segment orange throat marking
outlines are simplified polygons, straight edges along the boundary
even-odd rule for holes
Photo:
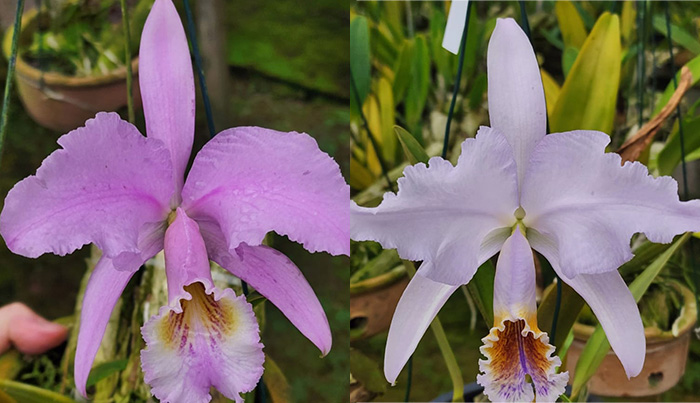
[[[226,299],[216,301],[213,294],[207,294],[203,284],[198,281],[183,288],[192,296],[191,300],[181,299],[182,312],[178,313],[171,311],[161,319],[158,329],[158,333],[165,346],[181,350],[194,343],[197,336],[203,336],[213,342],[220,342],[235,331],[237,314],[235,306]]]

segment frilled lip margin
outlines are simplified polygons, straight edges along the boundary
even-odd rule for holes
[[[158,315],[151,318],[141,330],[148,347],[141,352],[142,366],[146,382],[151,385],[153,394],[162,401],[183,402],[206,402],[210,400],[210,387],[214,387],[225,396],[239,403],[244,402],[240,394],[252,390],[262,375],[264,356],[260,342],[258,324],[250,305],[243,296],[236,296],[231,289],[219,290],[203,279],[184,286],[183,297],[170,306],[162,307]]]
[[[561,365],[560,357],[550,355],[556,350],[549,342],[547,334],[539,330],[536,325],[531,327],[526,320],[518,318],[501,320],[499,325],[493,327],[488,335],[481,340],[485,343],[479,350],[487,359],[478,361],[481,374],[477,376],[477,382],[485,388],[484,392],[491,401],[521,401],[532,402],[537,395],[537,401],[555,401],[564,391],[568,378],[568,372],[557,373],[556,369]]]

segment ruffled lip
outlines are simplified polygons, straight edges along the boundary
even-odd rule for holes
[[[230,289],[220,290],[206,280],[193,282],[183,287],[182,297],[164,307],[141,328],[147,348],[140,353],[145,382],[152,386],[152,392],[160,401],[175,402],[208,402],[211,398],[209,392],[212,386],[225,396],[238,402],[242,402],[241,394],[252,390],[262,376],[264,357],[260,341],[258,324],[251,305],[246,301],[244,296],[238,296]]]
[[[552,355],[555,349],[549,342],[547,334],[539,330],[536,325],[522,318],[505,318],[498,322],[482,340],[484,344],[480,349],[486,360],[479,360],[481,374],[477,376],[477,382],[485,388],[484,393],[493,401],[532,401],[536,396],[537,401],[555,401],[564,391],[568,378],[568,372],[557,373],[556,369],[562,364],[560,358]]]

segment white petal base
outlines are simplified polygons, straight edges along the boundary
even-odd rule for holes
[[[214,288],[208,291],[200,281],[184,287],[191,298],[182,299],[174,306],[161,308],[159,314],[151,318],[142,328],[142,334],[148,347],[140,353],[145,382],[152,386],[152,392],[160,401],[174,403],[185,402],[190,403],[207,402],[211,401],[210,388],[214,387],[225,396],[239,403],[244,402],[240,395],[253,389],[262,375],[264,356],[260,342],[258,325],[251,306],[242,295],[237,297],[229,288],[222,292]]]

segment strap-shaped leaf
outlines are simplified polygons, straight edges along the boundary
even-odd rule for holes
[[[552,132],[560,132],[583,129],[603,131],[610,134],[612,130],[620,78],[621,62],[621,51],[619,21],[618,16],[606,12],[601,15],[583,45],[565,81],[551,117],[550,128]]]

